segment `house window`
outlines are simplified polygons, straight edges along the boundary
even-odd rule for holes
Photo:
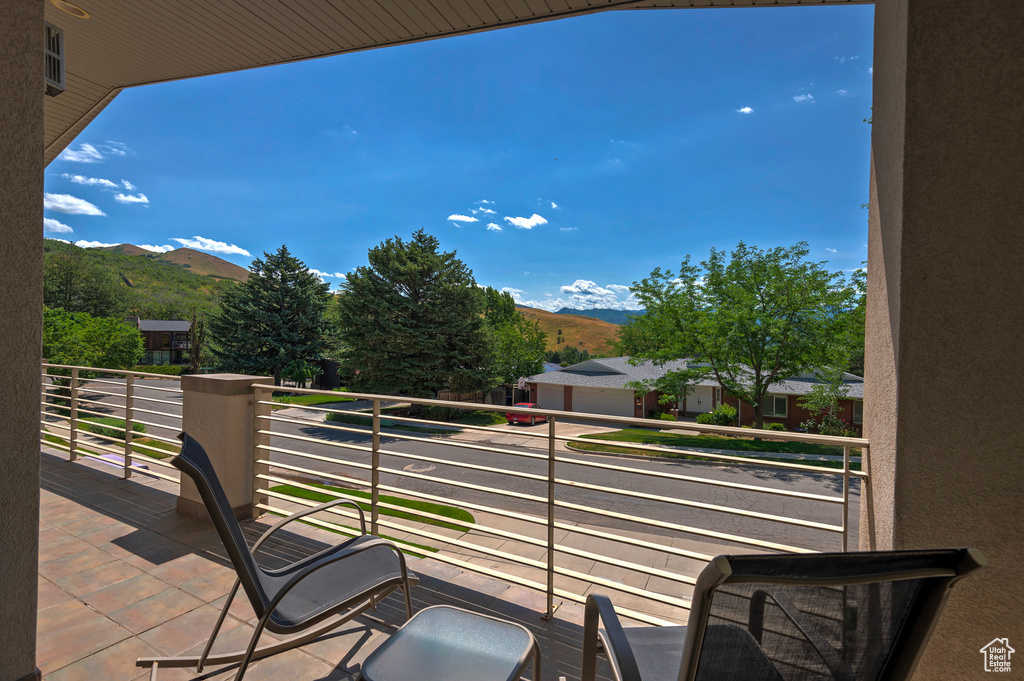
[[[853,424],[863,424],[863,401],[859,400],[853,401]]]
[[[161,348],[165,349],[169,349],[170,347],[171,336],[170,333],[161,333]]]
[[[767,395],[762,403],[762,415],[768,417],[787,418],[787,397],[784,395]]]

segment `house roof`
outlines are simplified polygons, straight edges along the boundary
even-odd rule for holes
[[[192,323],[188,321],[164,320],[139,320],[138,327],[140,331],[178,332],[188,332]]]
[[[638,365],[631,365],[627,356],[620,357],[592,359],[560,370],[531,376],[527,381],[546,384],[625,389],[627,383],[644,380],[657,380],[669,371],[685,369],[689,360],[676,360],[659,367],[648,360]],[[821,383],[812,373],[787,379],[771,387],[770,394],[806,395],[814,385]],[[844,372],[844,382],[848,389],[847,397],[851,399],[863,399],[863,378]],[[718,387],[718,383],[710,377],[697,382],[698,386]]]
[[[439,3],[428,0],[365,0],[281,2],[277,0],[248,0],[245,4],[191,0],[157,3],[134,0],[77,1],[90,16],[81,19],[46,2],[45,19],[65,31],[66,91],[55,97],[45,97],[45,159],[51,161],[126,87],[170,81],[496,29],[614,9],[709,7],[724,4],[719,0],[558,0],[549,3],[517,0],[448,0]],[[851,4],[872,2],[865,0],[727,0],[730,6]]]

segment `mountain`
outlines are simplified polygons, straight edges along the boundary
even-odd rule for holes
[[[569,308],[562,308],[554,314],[574,315],[593,318],[618,325],[627,324],[631,315],[641,315],[645,314],[646,310],[620,310],[596,308],[587,310],[580,310]]]
[[[187,248],[180,248],[165,253],[157,254],[147,250],[131,244],[121,244],[116,246],[94,249],[122,255],[143,256],[153,260],[164,262],[188,269],[195,274],[240,282],[246,281],[249,275],[249,270],[210,254]]]
[[[157,256],[157,260],[172,263],[188,269],[196,274],[240,282],[247,281],[249,274],[249,270],[207,253],[187,248],[180,248]]]
[[[547,350],[557,350],[572,346],[587,350],[593,355],[605,356],[613,352],[611,345],[615,338],[618,330],[617,325],[591,317],[555,313],[533,308],[517,306],[517,310],[529,321],[537,321],[547,334]]]

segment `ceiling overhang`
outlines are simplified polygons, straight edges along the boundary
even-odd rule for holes
[[[66,47],[66,91],[56,97],[45,97],[45,159],[49,164],[123,88],[234,71],[465,34],[616,9],[641,9],[868,4],[871,0],[481,0],[172,0],[78,0],[74,2],[91,16],[87,19],[77,18],[47,2],[46,19],[64,30]]]

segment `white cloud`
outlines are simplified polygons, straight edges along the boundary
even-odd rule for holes
[[[840,89],[836,91],[836,95],[843,97],[851,97],[852,95],[853,94],[849,91],[844,89]]]
[[[62,177],[69,180],[73,183],[86,186],[98,186],[109,189],[115,189],[119,186],[117,183],[107,179],[90,177],[63,173]]]
[[[483,214],[494,214],[497,212],[491,209],[485,208],[475,208],[470,211],[474,214],[482,213]]]
[[[623,310],[635,310],[640,309],[638,301],[630,294],[628,286],[618,284],[598,285],[594,282],[586,280],[577,280],[573,284],[560,287],[560,292],[566,295],[557,297],[549,293],[545,293],[545,298],[540,300],[527,300],[523,291],[506,287],[501,290],[509,292],[518,304],[550,311],[556,311],[562,308],[583,309],[603,308]]]
[[[227,254],[234,254],[250,256],[248,251],[235,245],[213,240],[202,236],[195,236],[191,238],[172,238],[172,240],[179,242],[182,246],[198,250],[206,251],[214,253]]]
[[[523,296],[525,292],[523,290],[510,287],[502,287],[501,292],[511,294],[514,300],[517,300]]]
[[[322,279],[330,278],[334,278],[339,279],[346,278],[346,274],[339,272],[331,273],[318,270],[313,268],[309,268],[309,271],[317,275]]]
[[[50,218],[44,218],[43,222],[44,228],[44,234],[63,233],[73,233],[73,228],[54,219]]]
[[[122,179],[121,182],[123,188],[128,191],[134,191],[138,188],[129,181]]]
[[[800,94],[792,98],[794,102],[800,102],[809,101],[813,102],[813,95],[809,94]]]
[[[557,210],[559,209],[559,206],[553,200],[550,204],[552,209]]]
[[[868,70],[869,75],[873,75],[873,66],[871,67],[869,67]]]
[[[49,239],[56,241],[63,242],[61,243],[72,244],[69,240],[57,238],[52,238],[52,237]]]
[[[121,142],[111,141],[108,140],[104,148],[104,152],[117,156],[126,156],[130,151],[127,145]]]
[[[494,201],[483,199],[478,201],[478,203],[483,204],[489,204],[493,205]]]
[[[100,163],[104,158],[103,154],[93,145],[86,143],[81,143],[77,151],[73,150],[69,147],[62,151],[57,160],[61,160],[79,163]]]
[[[829,248],[825,248],[826,251],[833,253],[838,253],[837,249]]]
[[[170,245],[164,245],[162,246],[156,245],[138,244],[137,246],[145,250],[157,253],[164,253],[175,250],[175,247]]]
[[[101,248],[117,246],[118,244],[98,242],[99,241],[92,241],[80,240],[73,244],[77,246],[83,248]]]
[[[466,222],[464,223],[478,222],[478,219],[474,217],[458,214],[455,214],[448,216],[447,220],[455,222]]]
[[[149,201],[145,194],[141,193],[134,195],[126,195],[122,193],[119,193],[114,197],[117,202],[128,204],[148,204]]]
[[[754,111],[751,107],[747,106],[746,106],[736,110],[739,112],[745,114],[750,114],[754,112]]]
[[[564,228],[559,228],[559,231],[566,232],[578,231],[576,230],[579,228],[573,227],[562,227]]]
[[[531,229],[536,226],[547,224],[548,220],[535,213],[530,218],[518,217],[504,217],[504,220],[520,229]]]
[[[495,223],[488,223],[487,226],[487,230],[490,231],[502,231],[502,227]]]
[[[58,194],[44,193],[44,209],[69,214],[82,215],[103,216],[107,215],[100,208],[89,202],[79,198],[66,194]]]

